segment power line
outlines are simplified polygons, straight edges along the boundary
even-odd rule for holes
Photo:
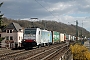
[[[35,1],[46,10],[53,16],[56,17],[54,14],[47,9],[40,3],[36,0]],[[59,20],[59,19],[58,18],[58,20]]]
[[[54,10],[52,8],[50,8],[49,4],[47,3],[48,7],[54,12]],[[59,19],[57,18],[58,21]],[[54,16],[56,17],[55,15]],[[58,17],[60,17],[58,16]]]

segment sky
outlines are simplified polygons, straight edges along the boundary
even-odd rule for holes
[[[64,23],[69,25],[72,24],[76,25],[76,19],[78,22],[78,26],[82,27],[89,31],[90,31],[90,0],[0,0],[0,2],[4,2],[4,3],[0,8],[1,13],[4,14],[5,17],[18,20],[20,19],[23,20],[35,20],[30,18],[39,18],[36,20],[48,20],[60,22]]]

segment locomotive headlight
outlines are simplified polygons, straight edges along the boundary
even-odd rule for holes
[[[35,40],[34,40],[35,42],[37,41]]]
[[[25,41],[25,40],[24,39],[24,41]]]

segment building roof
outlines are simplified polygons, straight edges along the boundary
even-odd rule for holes
[[[12,22],[14,23],[13,24],[15,28],[17,31],[18,32],[23,28],[17,23]]]
[[[6,27],[3,31],[4,32],[8,29],[13,29],[15,33],[16,32],[18,32],[23,29],[22,28],[18,23],[12,22],[14,23],[12,23],[7,26]]]

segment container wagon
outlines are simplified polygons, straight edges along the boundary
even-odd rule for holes
[[[60,33],[60,42],[64,42],[64,38],[65,38],[63,33]]]
[[[64,33],[64,41],[66,41],[66,33]]]
[[[51,31],[43,30],[41,30],[41,46],[45,46],[49,45],[50,41],[52,44],[52,38],[51,40],[52,36],[51,38],[52,34],[51,36]]]
[[[52,43],[55,44],[60,42],[60,33],[56,31],[52,31]]]
[[[72,40],[75,41],[75,36],[74,37],[73,35]]]

